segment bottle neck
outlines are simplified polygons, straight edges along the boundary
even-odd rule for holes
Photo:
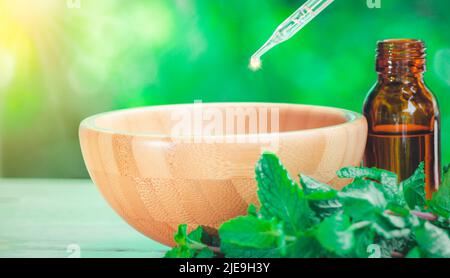
[[[424,82],[423,77],[423,72],[413,73],[406,72],[398,73],[393,73],[379,72],[378,75],[378,82],[389,83],[422,83]]]
[[[425,64],[425,46],[423,42],[416,40],[403,39],[401,40],[387,40],[379,42],[378,46],[376,68],[379,78],[379,80],[395,82],[419,82],[423,81],[423,74],[426,69]]]

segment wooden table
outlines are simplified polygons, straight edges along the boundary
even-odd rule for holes
[[[158,257],[162,257],[168,248],[144,236],[132,228],[111,209],[90,180],[7,179],[0,179],[0,257]]]

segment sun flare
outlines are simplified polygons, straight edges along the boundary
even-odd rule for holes
[[[11,20],[15,22],[23,25],[30,28],[40,27],[39,24],[47,21],[50,15],[58,9],[63,1],[51,0],[28,1],[26,0],[15,0],[13,1],[5,1],[5,9],[8,13]]]

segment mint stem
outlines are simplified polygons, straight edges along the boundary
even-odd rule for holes
[[[216,247],[208,246],[209,249],[213,251],[213,252],[217,254],[220,253],[221,253],[221,251],[219,247]]]
[[[437,216],[431,213],[428,213],[416,211],[411,211],[411,213],[419,218],[430,221],[435,221],[439,218]]]
[[[405,255],[401,253],[396,251],[392,251],[391,254],[392,258],[404,258],[405,256]]]
[[[215,253],[220,253],[220,248],[218,247],[211,246],[203,244],[204,243],[194,241],[190,241],[189,243],[188,241],[190,249],[202,250],[203,248],[207,248],[209,249]]]
[[[411,214],[421,219],[429,221],[435,221],[439,218],[437,216],[431,213],[422,212],[418,211],[410,211]],[[400,215],[390,210],[386,210],[385,212],[390,215],[393,215],[398,216]]]

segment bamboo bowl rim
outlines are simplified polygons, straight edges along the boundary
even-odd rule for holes
[[[294,135],[305,134],[321,130],[332,130],[353,124],[356,121],[365,118],[362,114],[349,110],[341,108],[327,106],[300,104],[260,102],[211,102],[200,104],[204,107],[215,107],[219,108],[234,107],[264,107],[268,108],[275,107],[282,108],[305,109],[311,109],[322,110],[329,113],[341,113],[343,121],[342,123],[320,127],[297,130],[292,130],[268,133],[257,133],[222,135],[202,135],[201,138],[217,138],[240,137],[244,138],[253,137],[272,137],[283,135]],[[182,135],[176,136],[169,134],[144,131],[142,132],[116,129],[104,127],[97,124],[98,118],[106,118],[123,114],[125,116],[131,112],[136,113],[144,111],[151,111],[172,110],[192,107],[197,104],[189,103],[184,103],[180,104],[172,104],[148,106],[122,109],[96,114],[86,118],[80,123],[80,127],[97,132],[118,135],[122,135],[152,139],[188,139],[199,135]]]

